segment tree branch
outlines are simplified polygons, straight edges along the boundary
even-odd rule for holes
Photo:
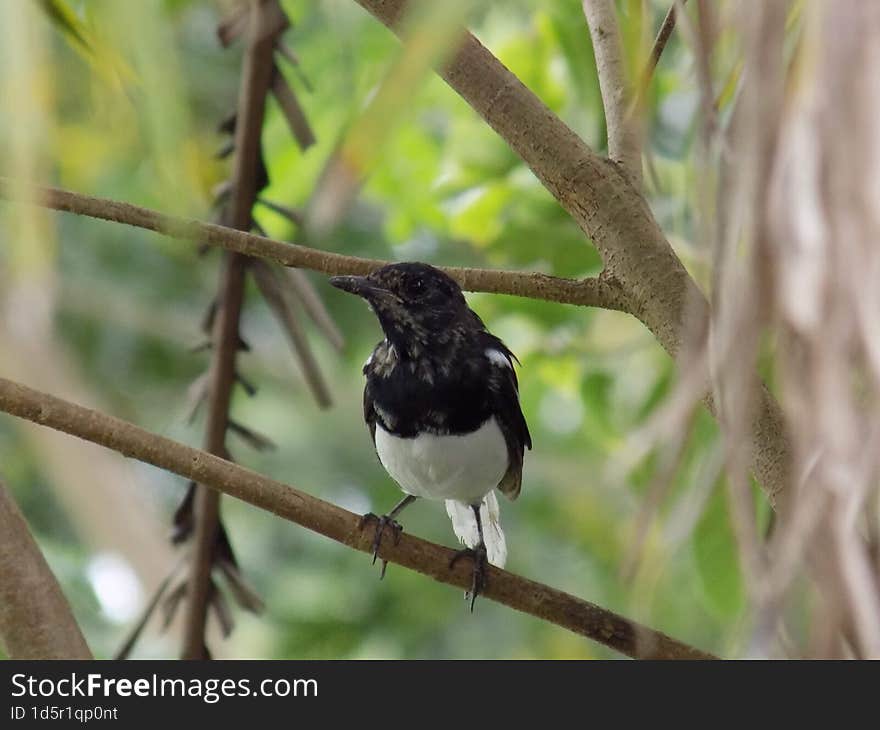
[[[621,164],[632,178],[635,185],[640,187],[642,178],[642,144],[636,116],[629,113],[630,105],[629,101],[630,93],[624,61],[623,49],[614,0],[583,0],[582,7],[590,30],[601,94],[605,112],[609,157]]]
[[[215,224],[163,214],[157,211],[123,202],[100,198],[51,187],[33,187],[24,198],[18,192],[22,187],[0,176],[0,199],[33,203],[52,209],[142,228],[177,239],[201,242],[256,258],[261,258],[284,266],[308,269],[331,275],[364,275],[388,263],[382,260],[349,256],[276,240]],[[468,291],[506,294],[554,302],[627,311],[627,305],[621,289],[613,277],[601,277],[578,280],[555,277],[539,273],[452,267],[442,267]]]
[[[468,102],[523,160],[593,242],[605,262],[605,272],[621,287],[625,309],[643,322],[673,358],[680,351],[687,317],[690,331],[708,332],[709,304],[672,249],[643,198],[617,164],[596,154],[471,34],[465,33],[457,51],[438,72],[447,83]],[[752,433],[751,467],[772,506],[790,484],[791,456],[781,410],[765,387],[758,395]],[[407,6],[406,0],[356,0],[365,9],[394,31]],[[704,373],[708,392],[709,372]]]
[[[228,220],[233,228],[244,231],[251,229],[253,207],[258,193],[258,169],[261,160],[260,141],[266,101],[274,74],[274,42],[289,25],[276,0],[250,0],[248,46],[244,54],[235,135],[235,154],[232,181],[232,197],[227,209]],[[236,358],[240,341],[239,325],[243,300],[246,259],[239,253],[227,251],[217,301],[219,306],[213,336],[212,372],[204,446],[207,452],[225,456],[231,394],[236,378]],[[194,546],[188,590],[188,607],[184,635],[183,659],[206,659],[205,628],[212,589],[212,574],[220,525],[219,492],[199,483],[195,498],[195,525]]]
[[[127,422],[0,378],[0,411],[73,435],[211,487],[365,553],[372,552],[372,532],[360,528],[360,516],[218,457],[152,433]],[[490,566],[485,597],[592,639],[634,658],[673,659],[709,659],[715,657],[593,604],[547,586]],[[431,577],[439,582],[467,589],[472,579],[470,568],[462,562],[450,570],[449,562],[455,551],[403,533],[397,545],[392,541],[383,542],[379,554],[381,558]]]
[[[644,71],[645,82],[649,81],[659,62],[660,58],[675,27],[677,18],[677,3],[679,0],[673,0],[657,34],[649,58],[648,63]],[[680,0],[682,6],[688,1],[686,0]]]
[[[641,73],[640,77],[627,113],[629,117],[635,117],[641,113],[644,100],[651,82],[652,77],[670,37],[676,25],[678,8],[678,3],[681,3],[682,9],[687,0],[673,0],[656,36],[647,62]]]
[[[92,655],[64,595],[29,530],[24,518],[4,484],[0,481],[0,641],[11,659],[91,659]]]

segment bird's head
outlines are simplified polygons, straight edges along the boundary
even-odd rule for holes
[[[377,316],[387,339],[401,351],[416,356],[422,351],[449,342],[457,324],[466,321],[469,310],[459,285],[445,273],[427,264],[412,262],[387,265],[366,276],[336,276],[329,280],[333,286],[364,298],[370,305]]]

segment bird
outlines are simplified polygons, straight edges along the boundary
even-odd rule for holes
[[[374,564],[386,529],[391,531],[396,544],[403,528],[397,520],[402,510],[418,498],[444,502],[456,536],[464,546],[450,561],[451,569],[460,558],[469,557],[473,564],[469,609],[486,585],[488,563],[503,568],[508,554],[495,490],[514,501],[521,492],[524,452],[533,446],[519,398],[519,385],[513,363],[520,364],[509,348],[488,330],[481,319],[468,305],[457,282],[440,269],[417,261],[388,264],[364,276],[333,276],[329,281],[332,286],[363,298],[375,314],[384,335],[362,367],[365,378],[363,413],[379,462],[406,495],[391,511],[379,517],[369,512],[360,523],[376,522],[372,551]],[[380,577],[384,576],[387,561],[383,561]]]

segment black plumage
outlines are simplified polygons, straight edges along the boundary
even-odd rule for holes
[[[531,437],[519,403],[517,375],[514,370],[515,357],[500,339],[489,332],[478,315],[469,308],[457,283],[442,271],[422,263],[400,263],[386,266],[365,277],[333,277],[332,285],[365,298],[375,313],[385,335],[365,364],[364,417],[378,452],[377,427],[397,439],[416,439],[423,435],[469,437],[495,418],[507,448],[507,465],[494,486],[511,499],[517,498],[521,488],[524,449],[531,448]],[[478,502],[471,502],[483,542]],[[466,441],[451,439],[452,449]],[[387,515],[379,529],[393,522]]]

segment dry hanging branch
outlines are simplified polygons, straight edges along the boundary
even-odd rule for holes
[[[152,433],[127,422],[0,378],[0,411],[73,435],[174,473],[249,503],[362,552],[372,553],[372,532],[361,528],[360,516],[218,457]],[[715,657],[593,604],[547,586],[490,566],[487,586],[482,596],[542,619],[599,642],[633,658],[670,659],[710,659]],[[404,533],[397,544],[392,541],[383,542],[379,554],[382,559],[427,575],[440,582],[466,589],[471,586],[471,570],[462,563],[450,570],[449,563],[454,551]]]
[[[234,160],[231,197],[227,210],[227,220],[233,228],[247,232],[252,226],[252,210],[258,194],[261,163],[260,141],[266,100],[271,88],[275,69],[273,58],[275,41],[289,25],[276,0],[250,0],[248,16],[248,46],[244,55],[241,85],[235,129]],[[226,454],[225,438],[230,425],[229,411],[232,390],[236,380],[236,360],[240,339],[239,330],[247,262],[241,254],[227,251],[217,300],[219,306],[212,335],[213,348],[205,441],[205,450],[213,454]],[[188,606],[184,637],[183,658],[195,659],[206,658],[205,627],[209,603],[221,600],[213,584],[212,571],[215,564],[220,527],[219,493],[202,484],[196,490],[194,548],[187,594]]]
[[[271,90],[279,105],[298,144],[303,151],[314,144],[316,140],[314,135],[296,96],[292,91],[280,70],[274,66],[271,86]]]
[[[91,659],[92,655],[59,585],[29,530],[26,522],[5,485],[0,481],[0,643],[11,659]]]
[[[304,330],[289,302],[282,282],[270,265],[262,261],[256,261],[251,264],[251,273],[263,297],[289,339],[294,351],[300,362],[303,375],[318,403],[322,407],[328,407],[331,403],[331,397],[318,363],[309,349]]]
[[[299,301],[306,312],[334,349],[341,352],[345,343],[344,337],[311,282],[303,272],[295,268],[286,269],[291,292]]]

